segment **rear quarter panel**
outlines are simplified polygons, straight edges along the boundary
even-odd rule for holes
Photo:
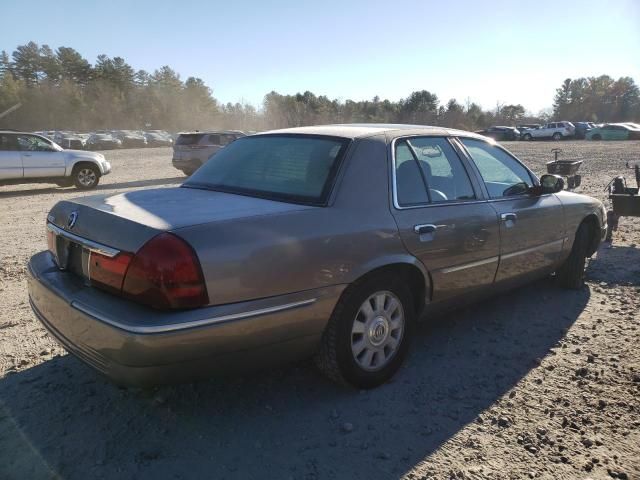
[[[175,232],[187,240],[195,249],[201,262],[212,304],[221,304],[279,295],[333,285],[350,283],[374,268],[397,262],[416,263],[415,259],[407,253],[401,242],[396,224],[389,210],[389,184],[385,142],[383,137],[355,140],[345,158],[328,206],[281,214],[258,216],[181,228]]]

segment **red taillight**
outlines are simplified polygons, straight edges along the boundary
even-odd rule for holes
[[[92,251],[89,258],[89,275],[92,284],[111,292],[120,294],[122,290],[123,282],[128,267],[133,257],[131,253],[120,253],[114,257],[109,257]]]
[[[203,276],[197,256],[193,250],[185,241],[170,233],[163,233],[149,240],[135,255],[128,266],[122,287],[122,295],[130,299],[160,309],[196,308],[206,305],[209,301]]]

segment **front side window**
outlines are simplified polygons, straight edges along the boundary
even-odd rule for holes
[[[499,198],[528,193],[529,188],[533,186],[533,182],[528,170],[513,157],[502,149],[481,140],[462,138],[461,141],[468,151],[480,173],[491,198]]]
[[[288,202],[321,205],[325,204],[329,195],[341,160],[350,141],[344,138],[304,135],[257,135],[239,139],[217,153],[191,177],[183,186],[189,188],[200,188],[259,197]]]
[[[433,137],[413,137],[397,141],[395,147],[396,193],[399,206],[408,206],[430,202],[435,203],[470,200],[476,198],[468,176],[460,159],[451,145],[445,138]]]
[[[36,136],[28,135],[18,135],[18,141],[19,149],[22,151],[53,151],[57,150],[52,143],[41,138]]]

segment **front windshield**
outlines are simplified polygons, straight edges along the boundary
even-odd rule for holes
[[[348,139],[324,136],[300,135],[259,135],[239,139],[212,156],[209,161],[194,173],[184,186],[191,188],[203,188],[290,202],[317,205],[325,204],[331,189],[340,162],[349,143]]]

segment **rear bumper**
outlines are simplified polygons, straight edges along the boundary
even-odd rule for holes
[[[202,164],[201,160],[193,159],[178,159],[174,157],[172,160],[172,163],[175,168],[184,172],[185,173],[189,172],[193,172],[199,168]]]
[[[317,347],[329,317],[344,286],[335,286],[265,299],[186,311],[162,312],[147,308],[83,285],[78,277],[57,269],[48,252],[41,252],[30,259],[28,270],[28,284],[30,304],[38,319],[65,348],[88,364],[120,384],[147,385],[188,381],[216,374],[253,369],[311,355]]]

